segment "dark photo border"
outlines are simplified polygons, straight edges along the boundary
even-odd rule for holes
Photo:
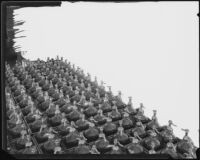
[[[5,1],[1,3],[1,137],[2,143],[1,147],[4,152],[5,153],[7,149],[7,137],[6,139],[7,132],[6,121],[6,117],[5,112],[6,114],[5,87],[5,63],[6,43],[6,16],[7,16],[6,12],[6,8],[10,6],[28,7],[57,7],[61,6],[61,1]],[[12,157],[18,159],[170,159],[172,158],[168,155],[160,154],[151,155],[147,154],[137,155],[130,155],[126,154],[120,155],[101,155],[103,154],[97,155],[83,155],[73,154],[75,155],[69,154],[47,155],[43,154],[31,155],[27,155],[23,154],[19,155],[13,154]],[[111,2],[115,3],[130,2],[144,2],[142,1],[99,1],[102,2]],[[67,1],[72,3],[76,2],[80,2],[78,1]],[[100,2],[98,1],[91,1],[94,2]],[[160,2],[158,1],[152,1],[155,2]]]

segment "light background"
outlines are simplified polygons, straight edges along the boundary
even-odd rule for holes
[[[128,102],[128,96],[133,96],[134,107],[138,107],[141,101],[145,107],[145,114],[152,117],[152,109],[158,110],[158,118],[161,125],[167,124],[169,119],[179,126],[174,129],[175,135],[182,138],[185,135],[181,128],[187,128],[191,131],[189,134],[193,140],[196,146],[199,146],[199,64],[199,29],[199,23],[197,15],[198,11],[198,2],[150,2],[128,3],[103,3],[79,2],[75,3],[63,2],[62,7],[54,7],[24,8],[15,11],[17,15],[15,20],[24,20],[27,22],[19,29],[24,29],[25,33],[20,33],[16,36],[25,35],[27,38],[17,39],[17,45],[22,45],[22,51],[27,51],[25,57],[31,60],[39,58],[45,60],[48,56],[53,58],[57,55],[62,56],[91,74],[92,78],[96,75],[99,81],[104,80],[106,85],[111,85],[115,94],[118,90],[122,90],[124,102]]]

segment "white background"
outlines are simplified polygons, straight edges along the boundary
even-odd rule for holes
[[[26,35],[27,38],[17,39],[17,45],[22,45],[22,51],[27,51],[25,57],[29,59],[34,60],[38,58],[46,60],[48,56],[53,58],[57,55],[62,56],[91,74],[94,78],[95,74],[99,81],[104,80],[106,85],[111,85],[115,94],[118,90],[122,90],[124,102],[128,102],[128,96],[133,96],[134,106],[138,107],[141,101],[146,108],[144,113],[151,117],[153,108],[158,111],[158,118],[161,125],[167,124],[169,119],[179,126],[173,130],[178,137],[183,137],[184,133],[180,128],[188,128],[190,131],[190,135],[196,146],[199,146],[199,73],[198,67],[199,63],[199,44],[199,30],[199,23],[197,15],[198,11],[198,2],[150,2],[128,3],[91,3],[81,2],[75,3],[63,2],[62,7],[50,7],[28,8],[20,9],[16,11],[16,20],[24,20],[27,22],[20,28],[26,31],[18,35]]]

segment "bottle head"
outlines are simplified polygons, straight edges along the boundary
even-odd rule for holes
[[[103,126],[100,126],[99,128],[100,132],[103,132]],[[105,137],[104,133],[101,133],[101,136],[103,136],[104,134]],[[102,134],[103,134],[103,135],[102,135]]]
[[[96,150],[96,145],[92,145],[92,149],[91,147],[92,150]]]
[[[172,122],[174,121],[170,120],[168,122],[169,126],[174,125],[172,126],[177,126]]]
[[[152,142],[151,141],[150,146],[153,151],[155,147],[156,146],[154,142]]]
[[[114,145],[117,145],[118,143],[118,141],[116,137],[114,140]]]
[[[61,114],[61,115],[64,119],[66,114],[64,112],[63,111]]]
[[[90,102],[94,101],[93,100],[92,96],[91,98],[90,96]]]
[[[84,109],[82,108],[80,108],[80,112],[83,113]]]
[[[124,130],[124,128],[120,126],[119,128],[118,126],[118,131],[121,132],[125,131]]]
[[[56,145],[58,146],[60,143],[61,139],[56,139],[55,142]]]
[[[119,120],[119,126],[122,126],[123,125],[123,121],[121,120]]]
[[[134,131],[136,132],[133,132],[134,137],[140,136],[138,134],[138,132]]]
[[[41,121],[43,125],[44,121],[45,123],[46,118],[42,117]]]
[[[98,104],[99,109],[101,109],[102,108],[102,104]]]
[[[108,87],[108,91],[111,93],[112,92],[111,87],[112,86],[106,86]]]
[[[56,110],[59,110],[59,105],[56,105]]]
[[[77,103],[75,99],[73,102],[73,105],[76,105]]]
[[[95,81],[96,83],[97,81],[97,77],[96,75],[94,79]]]
[[[63,92],[61,89],[60,92],[59,97],[62,98],[64,97]]]
[[[23,136],[27,134],[27,132],[24,128],[21,132],[22,137]]]
[[[78,86],[75,87],[75,88],[78,92],[80,90]]]
[[[187,134],[189,133],[189,129],[181,129],[186,132],[184,133]]]
[[[75,132],[76,129],[72,127],[70,127],[70,132]]]
[[[134,137],[136,136],[132,137],[131,138],[132,143],[138,143],[140,141],[136,138]]]
[[[143,104],[144,103],[140,103],[140,107],[141,109],[145,108]]]
[[[112,102],[115,107],[117,103],[114,99]]]
[[[81,114],[81,119],[84,120],[85,120],[85,114]]]
[[[81,91],[81,95],[84,95],[85,91]]]
[[[97,111],[99,115],[101,115],[103,111],[100,109]]]
[[[79,145],[81,145],[85,144],[85,140],[81,138],[79,140]]]

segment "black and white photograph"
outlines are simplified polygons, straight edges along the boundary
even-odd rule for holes
[[[199,1],[107,1],[103,2],[93,1],[52,1],[24,2],[4,1],[1,6],[2,11],[1,20],[2,31],[1,36],[2,47],[1,52],[1,99],[2,149],[12,157],[26,159],[30,158],[67,159],[102,159],[106,158],[115,159],[133,159],[137,158],[144,159],[196,159],[200,141],[199,136],[200,132],[199,124]]]

